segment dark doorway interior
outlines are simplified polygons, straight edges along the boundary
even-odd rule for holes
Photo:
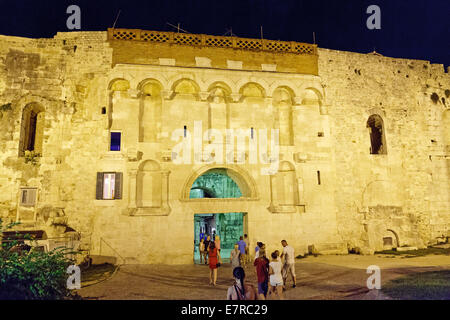
[[[194,229],[195,239],[194,260],[195,263],[200,263],[200,255],[199,251],[200,235],[210,236],[212,240],[216,238],[214,237],[219,235],[221,243],[221,256],[224,261],[228,261],[232,249],[234,248],[234,244],[238,242],[240,236],[243,236],[244,232],[244,213],[222,213],[218,214],[196,214],[194,218]]]

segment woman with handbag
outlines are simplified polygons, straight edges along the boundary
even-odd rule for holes
[[[218,262],[218,251],[216,247],[214,242],[210,242],[209,247],[208,255],[209,257],[210,279],[210,285],[212,285],[216,286],[217,276],[217,270],[220,265]]]

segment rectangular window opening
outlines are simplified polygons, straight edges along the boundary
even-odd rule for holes
[[[119,132],[111,132],[110,147],[110,151],[121,151],[121,133]]]
[[[318,185],[321,185],[321,175],[320,171],[317,171],[317,173]]]
[[[37,195],[37,189],[35,188],[25,188],[21,189],[20,201],[20,205],[26,207],[32,207],[36,205]]]
[[[103,199],[106,200],[113,200],[115,195],[115,178],[116,174],[114,173],[105,173],[103,177]]]
[[[184,138],[188,137],[187,136],[187,126],[184,126]]]
[[[97,172],[96,200],[118,200],[122,199],[123,177],[123,173],[119,172]]]

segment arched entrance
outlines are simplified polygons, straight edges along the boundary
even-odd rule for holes
[[[195,239],[194,260],[195,263],[200,263],[199,243],[201,238],[209,235],[212,240],[216,240],[217,235],[220,239],[221,255],[224,261],[229,257],[231,251],[234,247],[234,245],[244,233],[244,219],[245,213],[239,212],[232,212],[220,213],[220,208],[214,212],[208,213],[197,213],[194,217],[194,235]],[[196,199],[212,199],[218,199],[236,199],[242,197],[241,189],[236,181],[228,174],[228,170],[223,168],[212,169],[205,172],[197,178],[191,186],[189,198],[193,200]]]

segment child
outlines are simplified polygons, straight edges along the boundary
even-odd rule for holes
[[[273,252],[271,255],[272,260],[269,264],[269,273],[270,277],[269,282],[269,290],[270,294],[276,294],[281,301],[283,298],[283,280],[281,270],[282,272],[282,265],[277,252]]]

